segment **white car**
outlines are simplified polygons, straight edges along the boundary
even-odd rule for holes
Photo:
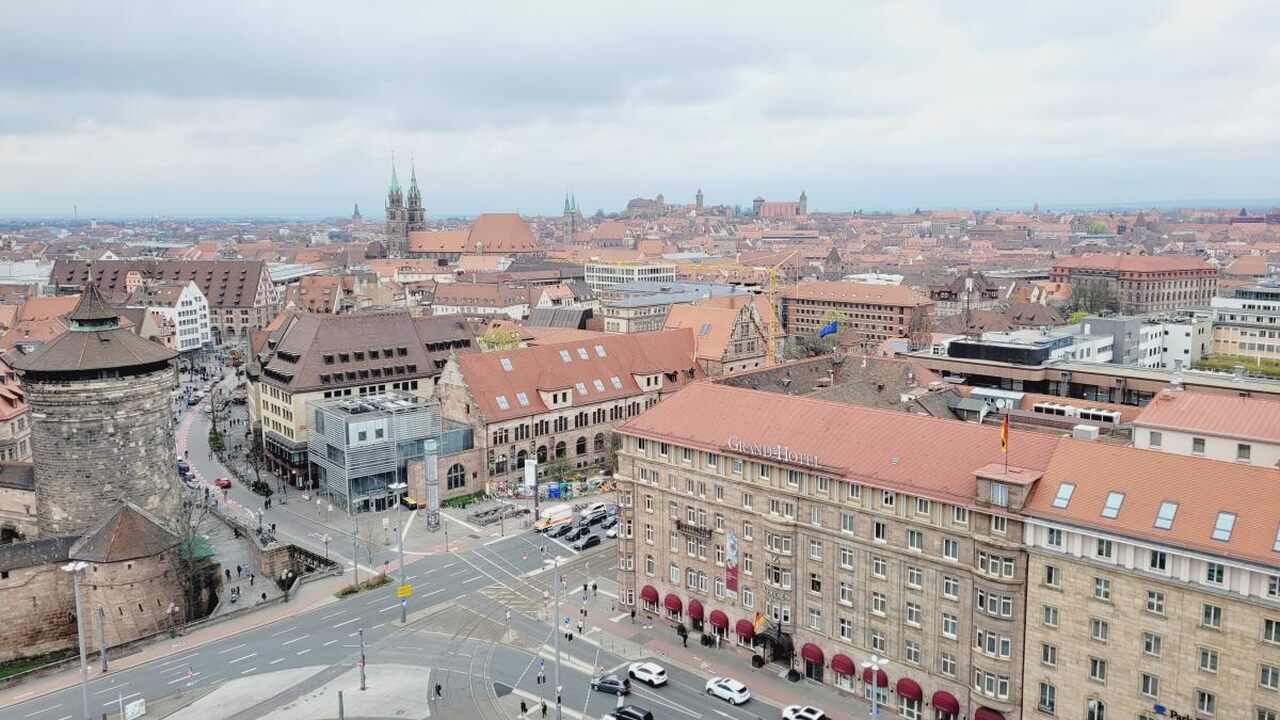
[[[782,720],[828,720],[828,716],[820,709],[812,706],[791,705],[784,708],[781,715]]]
[[[666,684],[667,680],[667,676],[663,667],[655,663],[649,662],[634,663],[629,666],[628,673],[631,678],[644,682],[651,686],[656,687]]]
[[[605,536],[609,538],[616,538],[618,534],[618,529],[616,525],[612,527],[605,531]]]
[[[741,705],[747,702],[751,697],[746,685],[732,678],[714,677],[706,683],[706,693],[722,699],[733,705]]]

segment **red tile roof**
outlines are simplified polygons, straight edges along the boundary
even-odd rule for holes
[[[730,455],[726,445],[732,436],[750,443],[788,446],[793,453],[817,455],[820,471],[863,484],[968,505],[976,502],[975,470],[1005,460],[1000,450],[1000,428],[793,396],[780,395],[713,383],[697,383],[619,427],[617,432]],[[1009,460],[1017,467],[1039,470],[1045,468],[1060,438],[1036,433],[1011,431]]]
[[[1160,393],[1146,405],[1134,420],[1134,425],[1179,431],[1192,432],[1271,443],[1280,443],[1280,401],[1184,391]]]
[[[1238,559],[1257,561],[1273,567],[1280,564],[1280,554],[1274,550],[1280,513],[1276,503],[1280,471],[1269,469],[1140,449],[1063,439],[1024,509],[1030,515]],[[1212,534],[1219,512],[1235,513],[1236,521],[1229,541],[1213,540]],[[1177,502],[1178,508],[1170,530],[1157,529],[1153,524],[1163,501]],[[1102,518],[1101,512],[1108,496],[1113,491],[1126,494],[1115,519]],[[1066,509],[1053,507],[1060,483],[1072,483],[1076,486]]]
[[[523,218],[518,213],[483,213],[477,217],[470,231],[467,242],[468,248],[473,251],[480,251],[486,254],[493,253],[536,253],[541,251],[535,236]]]
[[[538,391],[572,390],[574,404],[595,403],[641,395],[646,389],[638,385],[633,375],[677,373],[674,387],[667,378],[663,382],[664,391],[673,390],[686,382],[686,371],[693,370],[695,377],[701,377],[693,358],[693,336],[690,330],[673,331],[638,334],[609,335],[593,339],[458,356],[457,365],[482,415],[490,422],[534,415],[549,412]],[[524,393],[529,405],[519,403],[517,393]],[[508,408],[503,409],[497,399],[504,397]],[[587,392],[583,395],[576,387],[580,382]],[[510,364],[511,370],[504,369],[503,360]],[[612,383],[616,377],[620,388]]]
[[[407,246],[408,251],[414,253],[463,253],[469,250],[474,250],[474,246],[468,246],[467,240],[469,232],[465,230],[446,230],[442,231],[416,231],[408,233]]]

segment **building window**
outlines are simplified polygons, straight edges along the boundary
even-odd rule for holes
[[[872,557],[872,575],[877,578],[884,579],[887,574],[887,562],[883,557]]]
[[[916,498],[916,514],[926,516],[930,515],[931,509],[931,503],[928,499],[922,498]]]
[[[1217,674],[1219,666],[1219,652],[1210,648],[1201,647],[1199,650],[1199,661],[1198,666],[1201,671]]]
[[[1038,703],[1037,707],[1040,711],[1051,714],[1056,713],[1056,688],[1052,685],[1041,682],[1039,684]]]
[[[1106,706],[1101,700],[1091,699],[1086,702],[1086,712],[1085,716],[1086,720],[1106,720]]]
[[[1271,690],[1276,690],[1280,685],[1280,668],[1270,665],[1262,664],[1260,668],[1259,683],[1261,687]]]
[[[1205,715],[1213,715],[1216,710],[1216,696],[1209,692],[1201,690],[1197,690],[1197,711]]]
[[[959,559],[959,543],[957,540],[950,538],[945,538],[943,541],[943,554],[945,559],[956,561]]]
[[[943,676],[954,677],[956,673],[956,658],[952,653],[946,652],[942,652],[939,657],[939,671]]]
[[[1003,483],[994,482],[989,485],[989,499],[992,504],[1001,507],[1007,507],[1009,500],[1008,486]]]
[[[953,639],[957,637],[958,627],[957,617],[949,613],[942,613],[942,633],[944,637]]]
[[[1109,623],[1103,620],[1094,617],[1091,621],[1091,638],[1095,641],[1106,643],[1109,638]]]
[[[951,599],[958,599],[959,593],[959,581],[957,578],[949,576],[944,576],[942,589],[944,597]]]
[[[960,506],[953,506],[953,521],[955,524],[964,526],[968,524],[968,509]]]
[[[919,642],[914,640],[906,640],[904,643],[904,658],[907,662],[918,665],[920,662],[920,651]]]
[[[885,652],[885,639],[883,634],[878,631],[873,631],[870,636],[871,642],[871,646],[874,651],[881,652]]]
[[[1055,606],[1045,604],[1042,608],[1042,621],[1045,626],[1051,628],[1057,628],[1059,624],[1059,609]]]
[[[878,592],[872,592],[872,600],[871,613],[881,616],[885,616],[887,612],[887,600],[885,594]]]
[[[1193,437],[1192,444],[1192,454],[1204,455],[1205,451],[1205,438]]]
[[[1264,627],[1263,640],[1268,643],[1275,644],[1280,644],[1280,620],[1270,619],[1264,620]]]
[[[1056,528],[1049,528],[1046,532],[1046,545],[1051,548],[1062,549],[1063,545],[1063,534],[1061,530]]]
[[[1219,563],[1213,562],[1206,562],[1206,570],[1205,579],[1207,583],[1219,585],[1223,584],[1225,575],[1225,566]]]
[[[917,627],[921,625],[922,615],[921,605],[909,601],[906,605],[906,620],[907,624]]]
[[[1057,646],[1046,643],[1042,644],[1041,659],[1041,663],[1047,666],[1054,667],[1057,663]]]
[[[1162,433],[1159,431],[1149,431],[1149,447],[1155,449],[1161,448],[1162,444]]]
[[[887,542],[888,537],[888,528],[887,524],[881,521],[875,521],[874,526],[874,540],[878,542]]]
[[[854,515],[847,513],[842,513],[841,518],[841,532],[851,534],[855,533],[855,519]]]
[[[908,566],[907,571],[906,584],[910,587],[918,589],[923,586],[923,572],[920,567],[912,566]]]
[[[1107,674],[1107,665],[1105,660],[1097,658],[1089,658],[1089,678],[1094,681],[1105,682]]]
[[[447,486],[447,490],[456,490],[464,487],[466,482],[466,471],[462,464],[454,463],[448,470],[446,474]]]
[[[1250,462],[1251,458],[1251,445],[1242,443],[1237,445],[1236,460],[1242,462]]]
[[[1165,615],[1166,602],[1164,593],[1159,591],[1147,590],[1147,597],[1146,608],[1148,612],[1159,615]]]
[[[924,546],[924,536],[922,532],[913,529],[908,531],[908,545],[910,550],[917,552],[923,552]]]
[[[884,490],[882,493],[882,507],[890,509],[895,508],[896,500],[896,495],[893,491]]]
[[[1044,565],[1044,584],[1049,587],[1058,588],[1061,583],[1061,573],[1058,567],[1053,565]]]
[[[1148,566],[1150,570],[1157,572],[1164,573],[1167,569],[1167,556],[1164,551],[1150,550],[1149,557]]]
[[[1094,591],[1093,595],[1095,599],[1106,601],[1110,601],[1111,595],[1111,580],[1100,578],[1095,578],[1094,583]]]
[[[1109,560],[1113,559],[1113,552],[1114,550],[1112,541],[1104,539],[1098,539],[1096,543],[1096,556],[1100,559],[1104,559]]]
[[[1202,625],[1207,628],[1220,629],[1222,621],[1222,607],[1204,603],[1202,610]]]
[[[1004,516],[996,516],[992,515],[992,532],[998,534],[1007,534],[1008,528],[1008,518]]]
[[[1152,657],[1160,657],[1162,649],[1162,637],[1158,635],[1149,632],[1144,634],[1143,641],[1143,653]]]

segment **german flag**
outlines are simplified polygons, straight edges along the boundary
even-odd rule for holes
[[[1009,426],[1009,421],[1007,413],[1003,419],[1001,434],[1001,452],[1007,454],[1008,450]]]
[[[754,618],[753,627],[758,634],[762,630],[765,625],[767,618],[762,614],[756,613]]]

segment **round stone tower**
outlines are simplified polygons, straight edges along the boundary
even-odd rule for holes
[[[8,358],[19,375],[29,403],[38,528],[41,538],[78,535],[124,500],[136,504],[170,527],[176,519],[181,500],[177,477],[171,393],[177,382],[174,352],[121,327],[119,313],[106,302],[94,285],[86,286],[75,309],[67,317],[69,329],[27,355],[13,354]]]

